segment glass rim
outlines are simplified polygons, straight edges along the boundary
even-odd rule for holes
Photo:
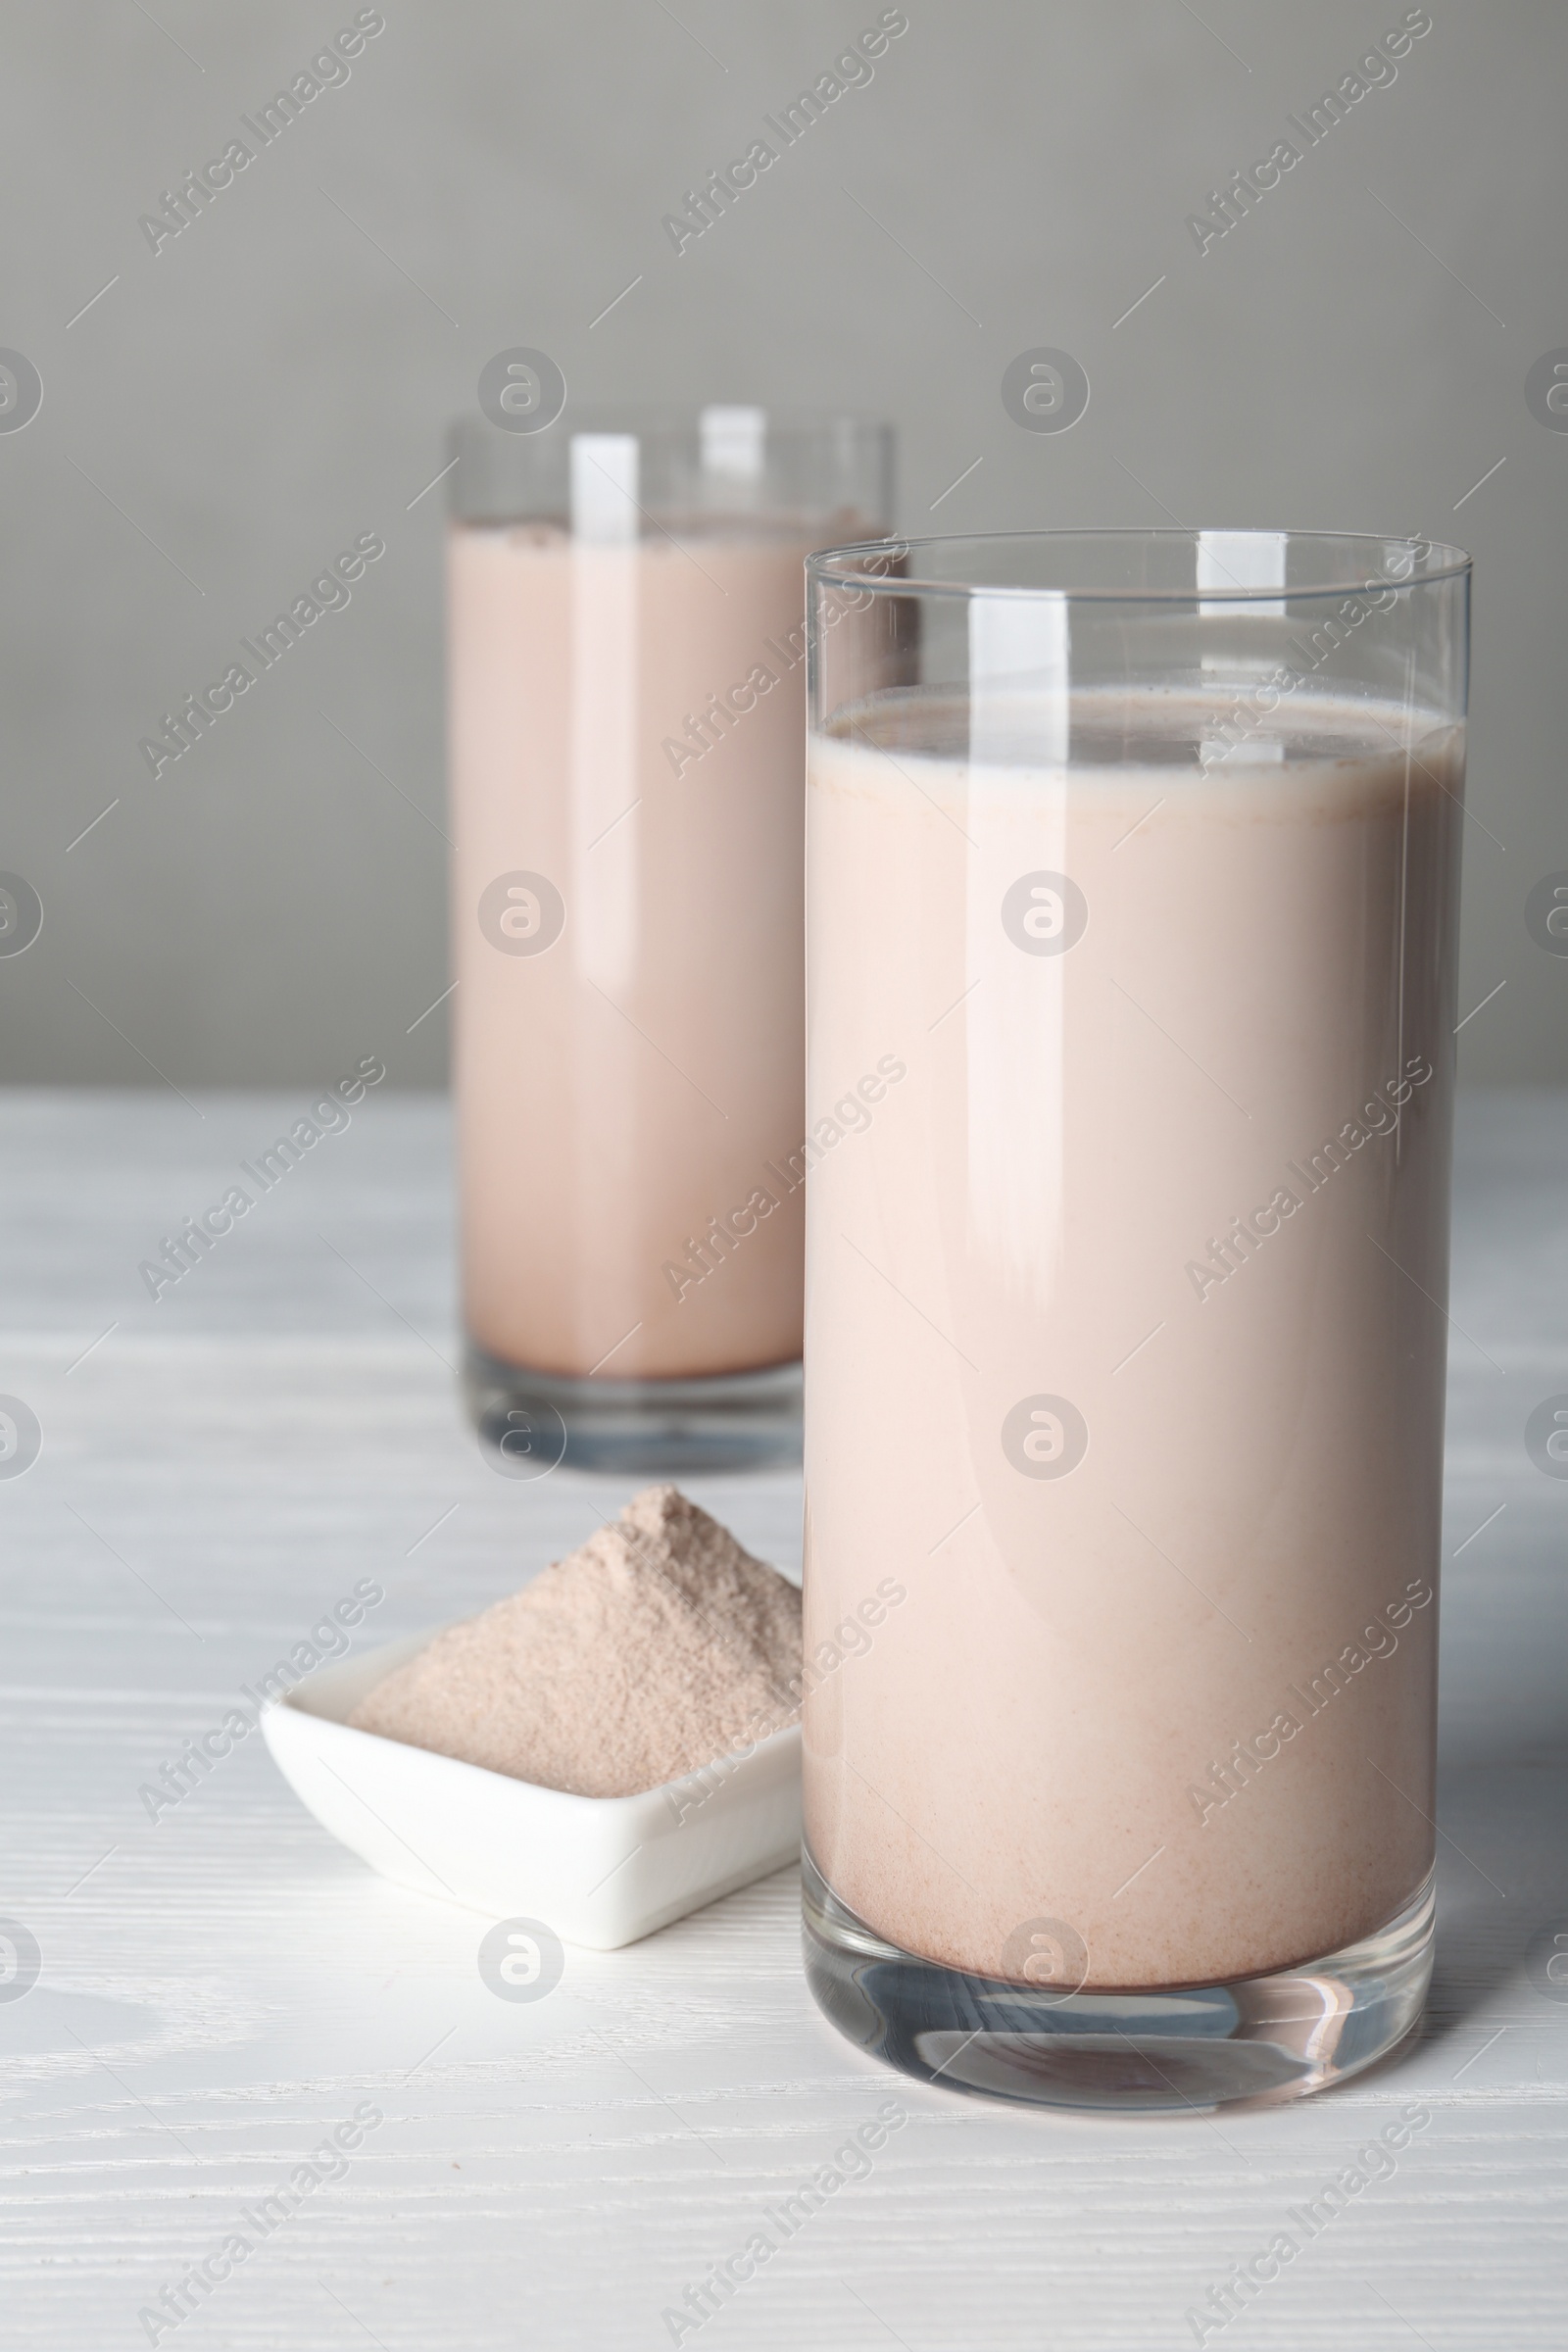
[[[1316,599],[1343,599],[1361,591],[1405,591],[1467,578],[1474,566],[1471,555],[1455,546],[1405,534],[1215,525],[1096,528],[941,535],[855,542],[811,552],[807,561],[808,576],[816,584],[883,594],[1018,599],[1061,598],[1066,603],[1235,607],[1289,604]],[[1029,544],[1061,551],[1071,545],[1187,546],[1195,550],[1208,534],[1236,540],[1285,540],[1288,546],[1342,553],[1365,548],[1368,560],[1358,572],[1331,579],[1262,585],[1157,584],[1078,586],[936,576],[915,568],[892,573],[889,560],[915,562],[923,550],[1020,548]],[[1408,553],[1419,564],[1401,577],[1381,568],[1391,551]]]
[[[704,414],[715,410],[755,411],[764,416],[767,442],[850,432],[889,437],[894,429],[887,417],[859,411],[757,402],[687,401],[669,402],[632,400],[568,403],[550,424],[521,436],[496,424],[480,411],[468,408],[451,416],[448,426],[449,447],[460,435],[493,441],[499,447],[524,440],[538,447],[569,441],[575,433],[625,433],[641,438],[662,435],[676,437],[698,435]]]

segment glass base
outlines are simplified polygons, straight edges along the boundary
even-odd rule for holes
[[[1226,1984],[1036,1994],[1028,1986],[930,1963],[884,1941],[835,1896],[808,1854],[803,1855],[804,1936],[807,1980],[822,2012],[853,2043],[918,2080],[1018,2103],[1105,2112],[1203,2112],[1240,2104],[1272,2104],[1301,2096],[1358,2074],[1414,2034],[1422,2014],[1434,1963],[1434,1879],[1385,1927],[1350,1947],[1309,1964]]]
[[[799,1363],[698,1379],[616,1381],[559,1377],[505,1363],[469,1342],[465,1358],[464,1388],[469,1413],[491,1466],[506,1476],[535,1478],[562,1464],[595,1471],[647,1473],[656,1477],[798,1464],[801,1458],[802,1377]]]

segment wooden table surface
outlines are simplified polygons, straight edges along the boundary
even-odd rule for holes
[[[291,1096],[152,1092],[0,1097],[0,1389],[32,1407],[44,1446],[26,1475],[0,1479],[0,1683],[3,1687],[0,1910],[38,1941],[42,1973],[23,1998],[0,1999],[0,2308],[6,2344],[110,2352],[119,2345],[346,2348],[659,2347],[675,2339],[664,2314],[892,2097],[908,2120],[685,2344],[929,2352],[1192,2344],[1190,2311],[1412,2101],[1431,2120],[1213,2342],[1232,2347],[1558,2347],[1568,2340],[1568,1984],[1553,1998],[1538,1939],[1568,1923],[1568,1486],[1534,1467],[1522,1436],[1531,1409],[1568,1385],[1568,1100],[1473,1094],[1463,1104],[1451,1343],[1438,1969],[1424,2040],[1394,2067],[1297,2108],[1209,2120],[1079,2120],[1007,2110],[907,2083],[853,2052],[819,2019],[803,1986],[793,1870],[613,1955],[570,1950],[560,1986],[536,2005],[496,1999],[477,1974],[478,1917],[382,1884],[305,1816],[253,1734],[154,1822],[138,1792],[362,1578],[385,1590],[355,1640],[373,1642],[483,1605],[578,1541],[638,1483],[558,1472],[535,1484],[500,1479],[481,1460],[457,1404],[448,1122],[434,1099],[374,1094],[156,1304],[136,1267],[305,1106]],[[799,1563],[799,1480],[778,1475],[688,1483],[755,1550]],[[236,2231],[254,2248],[177,2326],[138,2317]],[[357,2108],[380,2113],[349,2155],[296,2171]],[[292,2177],[294,2210],[257,2209]]]

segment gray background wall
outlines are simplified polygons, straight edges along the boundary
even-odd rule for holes
[[[1050,7],[908,0],[909,30],[713,230],[676,257],[660,220],[879,15],[879,0],[736,4],[385,0],[385,29],[197,221],[154,256],[137,219],[300,70],[356,7],[157,0],[157,24],[128,0],[0,9],[0,195],[8,247],[0,336],[40,369],[46,397],[26,430],[0,435],[1,866],[27,876],[47,907],[36,946],[0,965],[3,1074],[25,1080],[314,1081],[369,1050],[407,1084],[443,1076],[443,1013],[407,1030],[445,987],[439,566],[441,432],[498,348],[537,344],[560,362],[575,399],[704,398],[844,404],[892,416],[903,437],[903,529],[1247,521],[1419,530],[1459,539],[1479,564],[1462,1005],[1506,983],[1461,1037],[1472,1077],[1568,1078],[1568,964],[1532,944],[1522,914],[1530,884],[1568,861],[1561,771],[1568,727],[1568,441],[1526,410],[1528,366],[1568,339],[1563,262],[1568,16],[1549,0],[1432,0],[1433,30],[1247,220],[1200,258],[1183,220],[1403,16],[1400,0],[1203,0]],[[385,536],[385,558],[187,758],[150,778],[137,740],[365,530]],[[1069,434],[1027,434],[1006,416],[998,388],[1008,360],[1034,344],[1064,345],[1091,375],[1090,411]]]

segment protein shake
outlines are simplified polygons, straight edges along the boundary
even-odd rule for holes
[[[1455,911],[1462,733],[1431,712],[1302,683],[1235,739],[1218,687],[1075,694],[1063,713],[993,699],[986,724],[932,696],[874,695],[812,746],[810,784],[810,1100],[892,1053],[908,1067],[865,1130],[823,1152],[810,1177],[807,1377],[807,1828],[812,1858],[840,1900],[892,1945],[961,1970],[1037,1982],[1016,1941],[1029,1921],[1063,1922],[1089,1986],[1200,1985],[1307,1962],[1371,1934],[1418,1890],[1430,1870]],[[866,1597],[891,1574],[909,1595],[864,1634]],[[1057,730],[1058,757],[1026,753]]]
[[[553,513],[460,519],[451,537],[449,577],[456,1047],[466,1311],[470,1338],[489,1359],[560,1378],[622,1383],[707,1377],[793,1363],[801,1348],[803,1194],[765,1171],[800,1151],[804,1113],[802,899],[805,705],[804,555],[849,513],[874,530],[878,508],[790,503],[787,473],[808,445],[751,411],[710,411],[683,436],[617,432],[571,435],[569,483]]]

